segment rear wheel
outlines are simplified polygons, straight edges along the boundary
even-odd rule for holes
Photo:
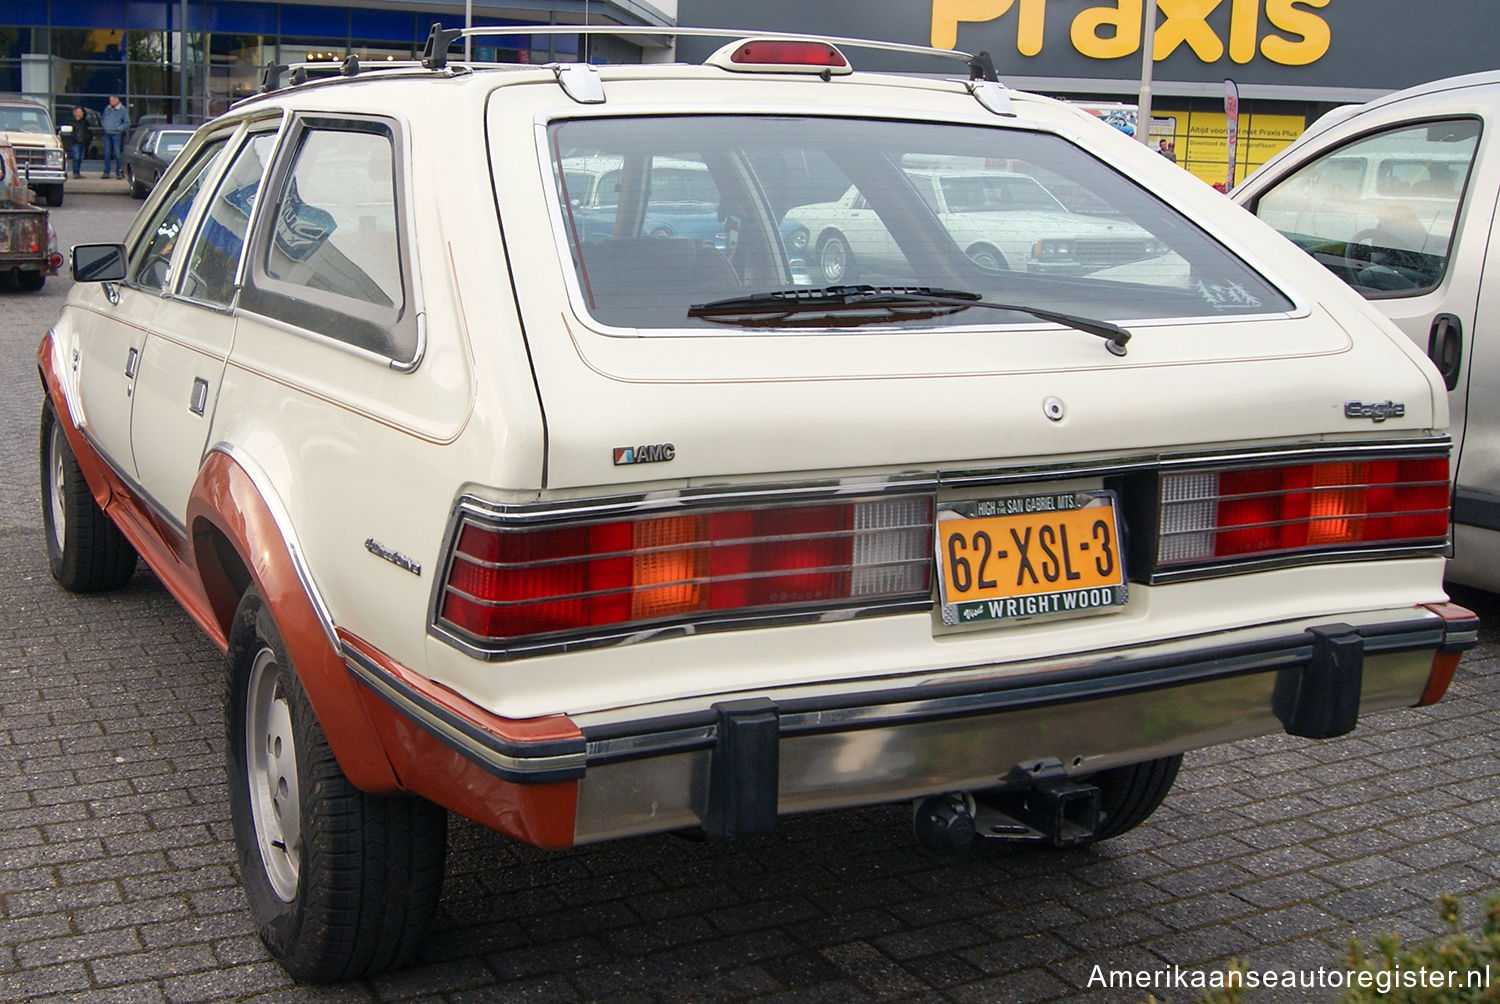
[[[43,406],[40,431],[40,473],[43,519],[51,573],[57,582],[71,592],[92,592],[119,588],[132,578],[138,555],[122,533],[97,505],[78,465],[64,431],[50,406]]]
[[[352,786],[338,766],[268,610],[253,588],[242,599],[232,625],[228,655],[227,756],[231,812],[242,879],[259,935],[270,952],[295,979],[330,982],[374,975],[407,963],[424,937],[441,893],[448,821],[443,809],[416,797],[367,795]]]
[[[148,192],[148,187],[140,182],[136,177],[134,173],[133,167],[127,167],[126,172],[127,180],[129,184],[129,191],[132,198],[139,199],[144,199]]]
[[[39,270],[29,271],[23,270],[18,273],[17,280],[21,291],[28,292],[35,292],[43,289],[46,279],[46,274]]]
[[[819,246],[818,255],[818,265],[825,282],[834,285],[848,282],[853,271],[853,259],[846,239],[840,233],[833,233],[824,238]]]
[[[1146,820],[1158,807],[1171,789],[1182,763],[1182,754],[1107,770],[1094,775],[1088,781],[1100,789],[1100,823],[1090,842],[1112,838],[1131,830]]]
[[[48,186],[41,193],[51,207],[61,207],[64,202],[64,186],[61,182],[54,185]]]
[[[1008,264],[1002,252],[989,244],[980,244],[970,247],[966,252],[966,256],[976,265],[988,271],[1004,271],[1008,269]]]

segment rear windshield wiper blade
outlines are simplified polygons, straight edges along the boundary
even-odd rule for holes
[[[1022,313],[1104,338],[1111,353],[1124,356],[1131,333],[1113,322],[1025,305],[985,301],[978,293],[941,287],[848,285],[817,289],[799,288],[729,298],[691,305],[687,316],[711,320],[753,316],[768,318],[771,323],[796,314],[870,310],[897,311],[910,308],[939,307],[958,309],[977,307]]]

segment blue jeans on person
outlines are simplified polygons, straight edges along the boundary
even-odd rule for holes
[[[72,144],[70,147],[71,167],[73,176],[77,177],[81,176],[81,172],[82,162],[84,158],[85,148],[79,144]]]
[[[103,176],[108,178],[111,174],[120,175],[123,170],[120,156],[122,133],[106,132],[104,136],[104,161]]]

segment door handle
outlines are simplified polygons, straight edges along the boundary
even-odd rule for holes
[[[1456,388],[1460,375],[1463,351],[1462,342],[1462,321],[1454,314],[1442,313],[1434,318],[1429,334],[1428,353],[1430,359],[1436,364],[1448,390],[1452,391]]]
[[[133,379],[137,371],[140,353],[137,348],[132,347],[128,351],[124,374],[129,379]]]
[[[209,393],[209,385],[207,381],[201,378],[195,378],[189,404],[190,412],[201,417],[205,414]]]

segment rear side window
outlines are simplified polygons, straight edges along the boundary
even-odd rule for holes
[[[382,120],[306,118],[295,123],[283,162],[278,165],[266,192],[272,201],[255,255],[251,286],[242,293],[241,304],[246,308],[400,362],[415,358],[417,341],[406,256],[395,125]]]
[[[1255,214],[1288,237],[1351,286],[1371,299],[1422,294],[1438,286],[1446,273],[1458,220],[1480,135],[1479,120],[1466,118],[1423,122],[1365,135],[1301,167],[1259,196]]]

